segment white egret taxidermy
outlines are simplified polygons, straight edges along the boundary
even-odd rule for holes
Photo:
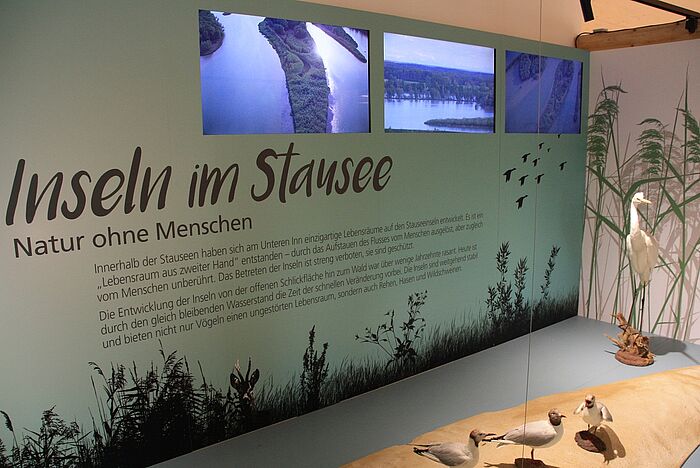
[[[630,209],[630,231],[626,238],[627,252],[632,269],[639,275],[640,284],[643,288],[640,312],[639,330],[642,331],[645,294],[646,294],[646,286],[650,280],[651,273],[658,261],[658,253],[659,249],[657,240],[640,228],[638,206],[643,203],[646,204],[651,204],[650,200],[645,199],[643,192],[636,192],[632,198]],[[631,322],[633,309],[638,291],[638,286],[634,293],[633,306],[630,311],[630,317],[628,321]]]

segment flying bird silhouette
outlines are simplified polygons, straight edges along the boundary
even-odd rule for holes
[[[523,195],[516,200],[517,205],[517,209],[521,209],[523,205],[524,200],[529,196],[527,195]]]
[[[516,168],[512,168],[510,169],[505,171],[503,174],[505,177],[505,182],[509,182],[511,178],[511,174],[516,170]]]
[[[529,152],[524,154],[521,157],[523,161],[523,163],[527,162],[527,160],[528,156],[532,153]]]
[[[564,169],[564,167],[567,162],[568,161],[565,161],[559,164],[560,170],[561,171],[565,170]]]
[[[537,184],[540,184],[541,178],[542,178],[544,174],[540,174],[535,177],[535,179]]]
[[[524,185],[525,180],[528,176],[527,174],[523,176],[522,175],[519,179],[521,187],[523,185]]]
[[[532,160],[534,168],[535,167],[536,167],[538,163],[538,162],[541,158],[537,157],[539,158],[536,158]]]
[[[550,152],[551,148],[552,147],[549,147],[545,150],[548,152]]]

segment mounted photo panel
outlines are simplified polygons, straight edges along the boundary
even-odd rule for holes
[[[199,15],[201,88],[203,133],[209,135],[234,134],[306,133],[356,133],[369,132],[368,31],[340,26],[293,20],[200,10]]]
[[[579,134],[581,130],[581,108],[582,62],[573,60],[510,51],[506,52],[505,131],[509,133]]]
[[[494,133],[494,48],[390,33],[384,33],[384,78],[385,132],[443,132]]]

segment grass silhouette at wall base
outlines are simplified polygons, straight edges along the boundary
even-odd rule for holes
[[[538,301],[526,300],[523,294],[527,264],[526,259],[520,259],[511,280],[508,274],[509,245],[501,245],[497,259],[500,278],[485,302],[487,310],[454,318],[448,323],[429,325],[421,315],[421,307],[429,303],[427,291],[410,294],[405,316],[388,312],[389,321],[365,342],[388,344],[387,354],[356,360],[346,358],[330,370],[326,362],[329,345],[325,342],[320,353],[315,347],[317,331],[315,326],[310,329],[299,376],[280,386],[253,365],[251,357],[244,369],[237,360],[230,377],[230,387],[221,390],[208,383],[201,365],[198,370],[199,379],[195,378],[186,358],[160,349],[161,365],[152,364],[144,373],[134,364],[130,367],[112,364],[107,373],[95,363],[90,363],[96,374],[92,381],[97,407],[92,429],[87,432],[75,422],[67,423],[52,408],[44,412],[39,430],[18,435],[8,414],[2,411],[6,428],[12,435],[12,445],[0,444],[0,468],[79,467],[135,467],[151,465],[276,422],[336,403],[499,344],[576,315],[578,299],[575,291],[554,299],[549,292],[558,248],[553,247]]]

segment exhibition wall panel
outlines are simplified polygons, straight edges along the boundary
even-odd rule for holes
[[[132,466],[149,465],[280,420],[308,412],[529,332],[531,315],[537,328],[576,314],[582,222],[588,53],[499,35],[298,2],[209,2],[204,10],[197,2],[31,3],[17,1],[0,5],[2,55],[1,122],[3,211],[0,283],[2,301],[0,407],[5,418],[0,455],[11,465],[33,466],[31,432],[52,431],[54,452],[85,466]],[[578,133],[505,133],[506,51],[521,52],[524,74],[516,84],[549,96],[543,113],[533,106],[534,121],[559,115],[568,92],[582,95],[576,118],[584,123]],[[408,56],[393,76],[394,94],[385,94],[384,33],[466,44],[491,52],[492,69],[474,69],[470,79],[457,64],[423,62]],[[445,109],[427,131],[384,129],[387,102],[411,117],[417,108]],[[580,86],[568,72],[577,63],[583,71]],[[488,132],[455,131],[476,126]],[[468,80],[455,86],[455,75]]]
[[[660,245],[657,266],[651,272],[651,280],[645,302],[643,330],[692,343],[700,339],[698,323],[698,281],[700,266],[697,250],[700,237],[697,222],[699,203],[700,150],[697,117],[700,106],[700,84],[697,60],[700,42],[696,40],[667,44],[591,53],[590,113],[604,116],[604,121],[612,123],[613,132],[608,132],[606,124],[599,133],[609,145],[609,150],[598,151],[595,145],[589,145],[587,184],[587,202],[581,282],[580,313],[587,317],[611,322],[615,313],[622,312],[626,317],[634,307],[635,322],[639,324],[642,292],[641,287],[635,302],[634,291],[640,284],[637,274],[631,269],[625,240],[629,230],[630,203],[635,192],[643,192],[652,205],[639,207],[641,229],[654,236]],[[612,106],[597,106],[601,102]]]

